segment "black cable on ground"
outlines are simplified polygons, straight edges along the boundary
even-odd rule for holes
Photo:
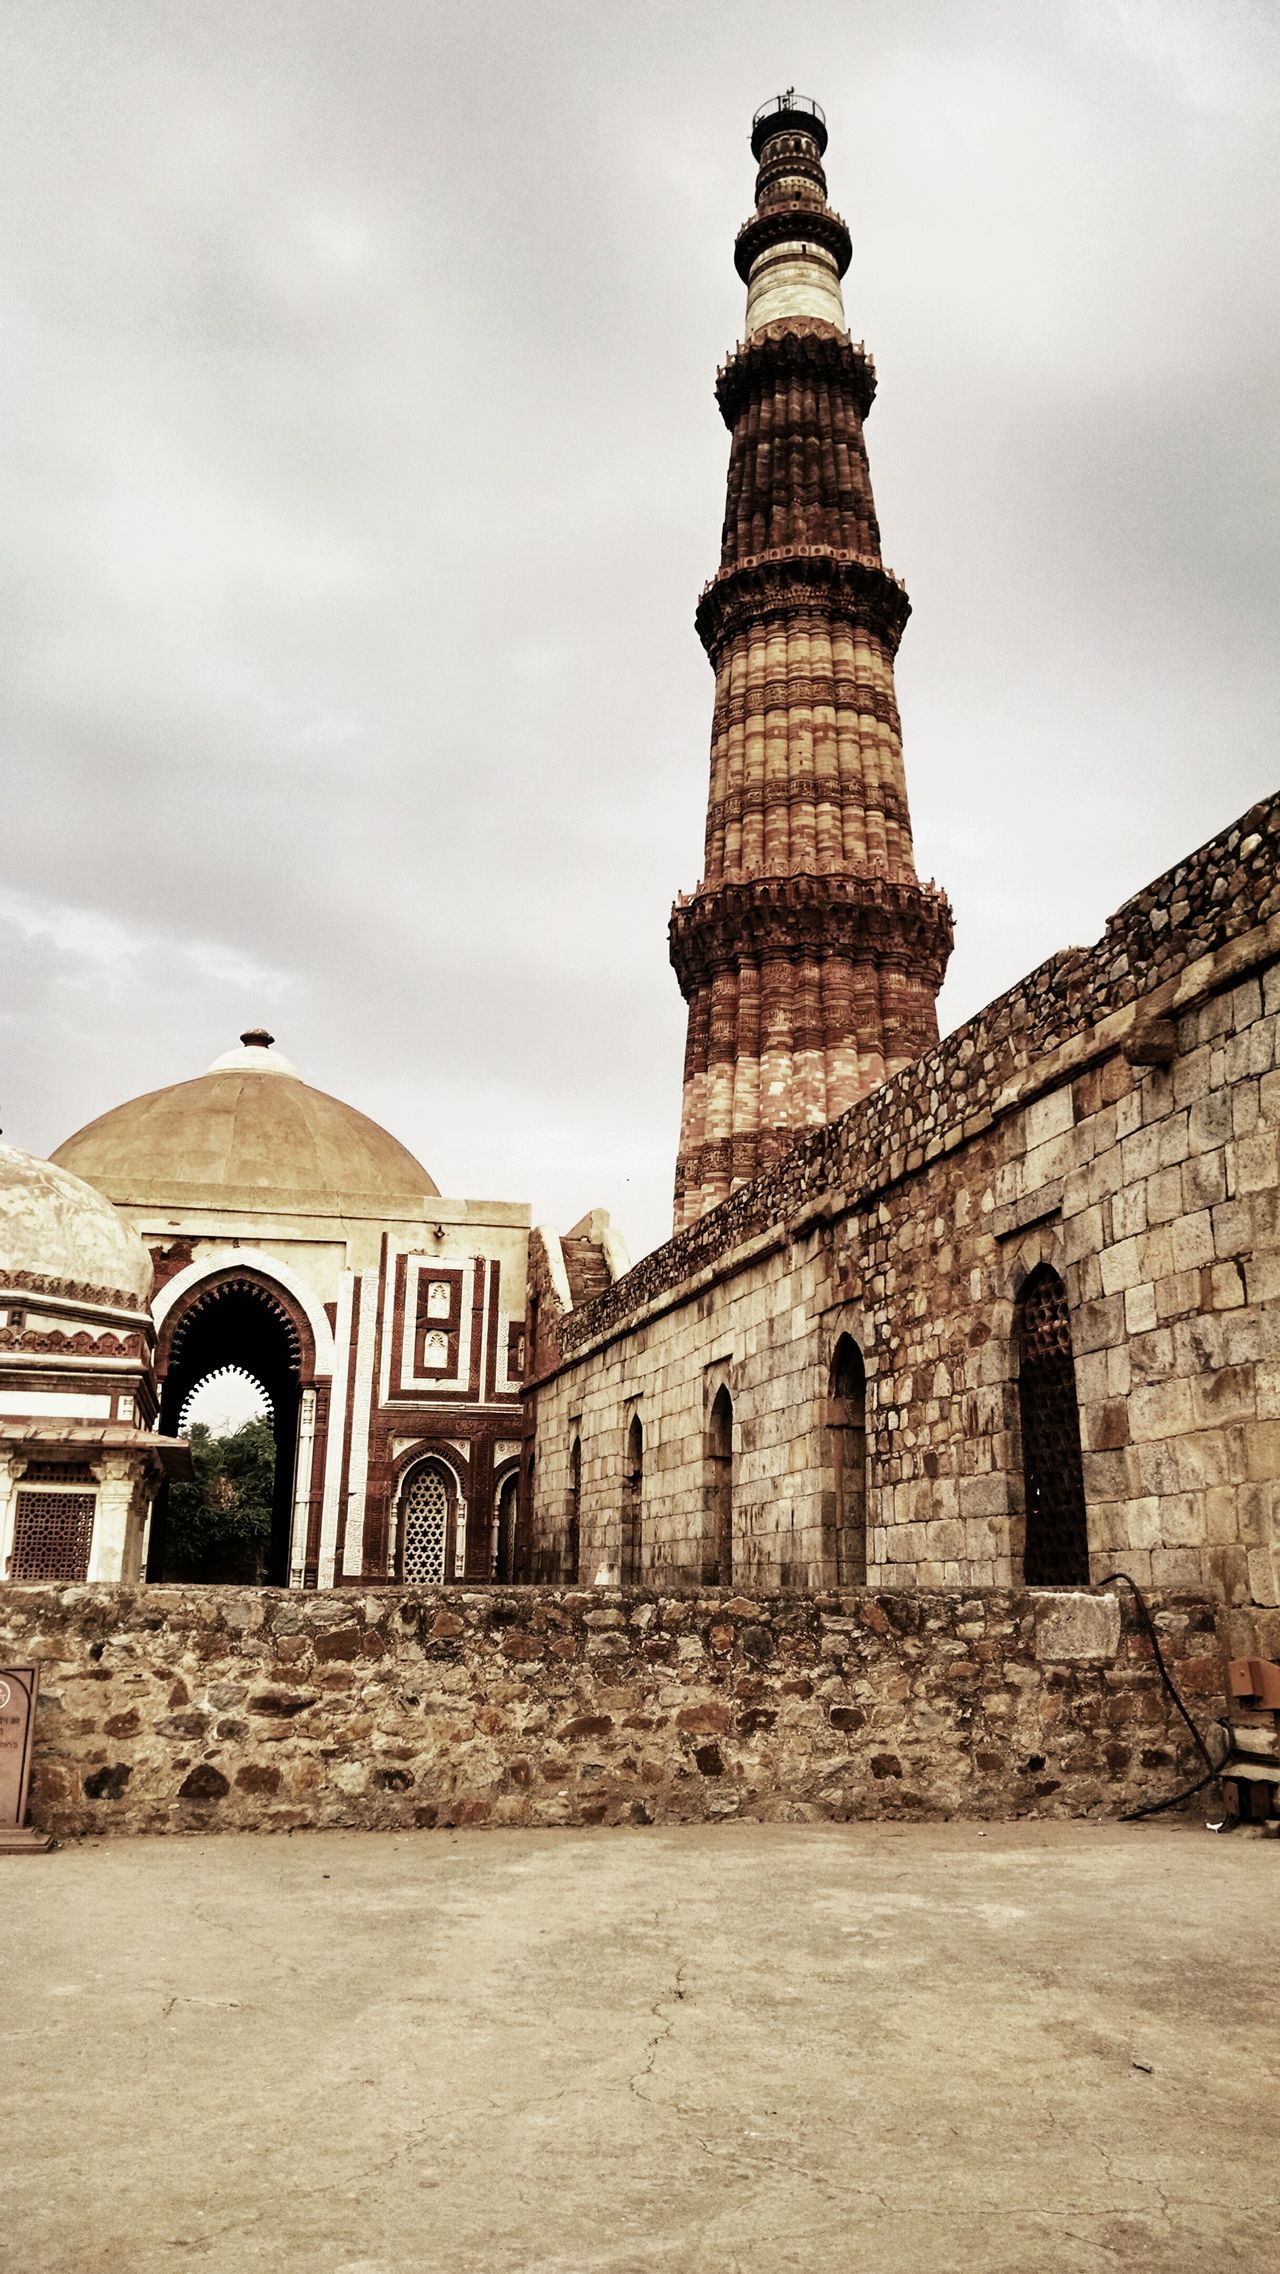
[[[1221,1773],[1220,1769],[1215,1769],[1200,1777],[1196,1782],[1165,1799],[1143,1804],[1123,1814],[1118,1821],[1133,1822],[1175,1808],[1218,1780]]]
[[[1120,1820],[1130,1822],[1174,1808],[1219,1779],[1231,1752],[1230,1739],[1222,1762],[1215,1765],[1204,1741],[1170,1675],[1162,1653],[1153,1619],[1140,1589],[1128,1574],[1116,1571],[1097,1583],[1101,1587],[1123,1582],[1131,1589],[1140,1618],[1150,1642],[1161,1681],[1190,1732],[1207,1772],[1190,1786],[1163,1800],[1147,1803],[1127,1812]]]

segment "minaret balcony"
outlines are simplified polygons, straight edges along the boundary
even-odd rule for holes
[[[698,634],[713,664],[727,642],[751,626],[810,608],[868,628],[895,654],[911,610],[905,584],[878,560],[825,546],[807,545],[794,548],[774,548],[722,570],[703,588],[694,618]]]
[[[752,267],[763,253],[780,244],[811,244],[828,254],[834,262],[838,276],[843,277],[852,259],[852,238],[844,219],[830,209],[799,201],[789,201],[754,213],[739,231],[735,243],[735,265],[740,278],[749,284]]]
[[[790,316],[763,327],[735,348],[717,374],[716,397],[726,426],[731,430],[754,392],[792,376],[809,382],[821,378],[848,386],[861,419],[867,419],[877,387],[874,360],[864,346],[817,317]]]
[[[835,956],[897,967],[939,989],[955,936],[952,912],[945,894],[934,884],[873,874],[797,875],[757,877],[706,888],[674,906],[669,923],[670,958],[686,1002],[721,973],[777,959],[805,963]]]

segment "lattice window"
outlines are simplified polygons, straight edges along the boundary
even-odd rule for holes
[[[439,1583],[445,1579],[447,1536],[452,1497],[443,1473],[433,1465],[418,1468],[411,1478],[402,1502],[402,1573],[405,1581],[411,1583]]]
[[[84,1581],[87,1577],[96,1497],[93,1493],[18,1491],[14,1541],[9,1574],[12,1580]]]
[[[1024,1580],[1027,1585],[1087,1585],[1089,1580],[1087,1522],[1070,1323],[1065,1288],[1054,1270],[1043,1265],[1029,1278],[1021,1299],[1019,1389],[1026,1513]]]

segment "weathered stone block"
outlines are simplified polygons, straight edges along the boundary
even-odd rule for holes
[[[1173,1167],[1163,1167],[1148,1179],[1145,1186],[1148,1223],[1152,1226],[1171,1222],[1182,1214],[1183,1206],[1183,1188],[1180,1170]]]
[[[1229,1162],[1234,1192],[1238,1195],[1275,1190],[1280,1181],[1280,1132],[1260,1129],[1250,1136],[1235,1142],[1230,1149]]]
[[[1121,1607],[1114,1593],[1080,1594],[1065,1592],[1033,1599],[1035,1618],[1035,1656],[1038,1662],[1060,1662],[1114,1665],[1119,1649],[1121,1630]]]
[[[1105,1250],[1101,1257],[1102,1284],[1105,1296],[1113,1296],[1137,1285],[1144,1276],[1138,1238],[1129,1238]]]
[[[1131,1437],[1136,1441],[1167,1438],[1192,1428],[1195,1422],[1190,1385],[1179,1379],[1135,1388],[1129,1402],[1129,1422]]]

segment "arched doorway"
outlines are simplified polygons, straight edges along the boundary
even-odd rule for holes
[[[499,1478],[495,1491],[492,1574],[495,1580],[511,1584],[515,1578],[519,1484],[518,1466],[513,1466],[507,1474]]]
[[[264,1584],[283,1586],[289,1583],[291,1538],[295,1500],[298,1430],[303,1381],[314,1371],[314,1353],[309,1325],[283,1290],[257,1274],[230,1267],[196,1284],[164,1319],[156,1362],[161,1379],[160,1429],[178,1435],[198,1393],[217,1378],[236,1373],[260,1389],[274,1447],[270,1532],[263,1573]],[[167,1578],[167,1529],[164,1506],[158,1504],[148,1560],[148,1579]]]

